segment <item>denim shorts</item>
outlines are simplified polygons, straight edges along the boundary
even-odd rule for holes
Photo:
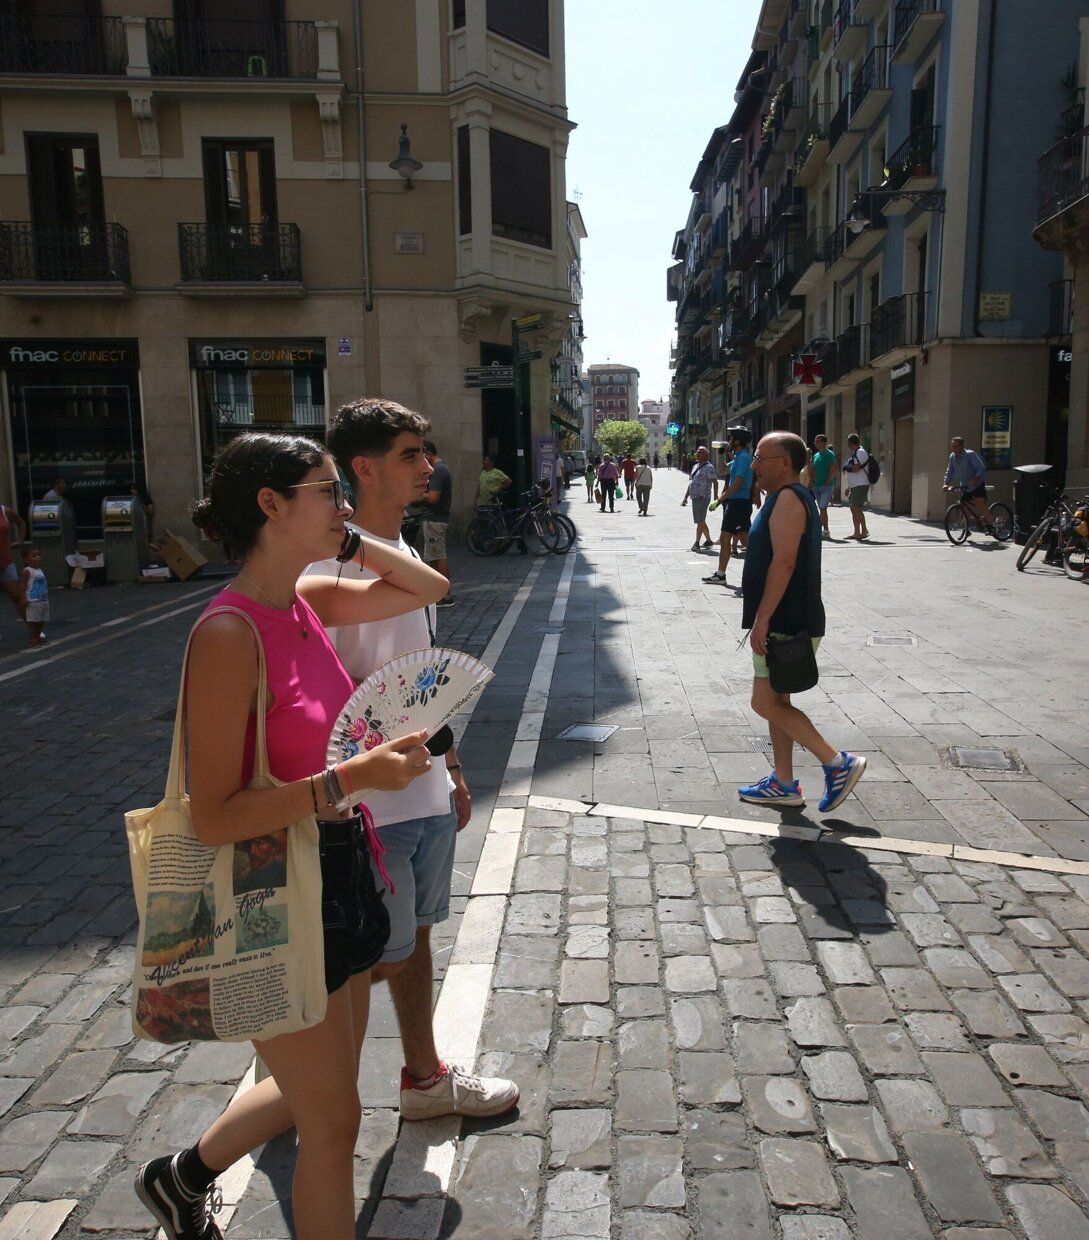
[[[368,970],[381,958],[389,938],[390,920],[382,895],[378,890],[372,868],[361,816],[356,815],[348,819],[319,821],[319,849],[323,887],[322,906],[326,988],[329,994],[343,986],[352,975]]]
[[[13,562],[0,568],[0,582],[19,582],[21,574],[14,562]]]
[[[812,492],[819,511],[823,511],[827,509],[833,497],[834,484],[826,484],[822,486],[815,486]]]
[[[417,927],[443,922],[449,914],[452,875],[457,832],[457,814],[452,810],[445,814],[408,820],[379,827],[378,832],[385,851],[382,858],[395,888],[394,894],[386,893],[386,902],[390,924],[388,944],[381,958],[384,963],[402,961],[411,956],[415,948]],[[377,872],[372,860],[372,871]]]

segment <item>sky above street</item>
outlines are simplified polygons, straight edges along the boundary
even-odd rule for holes
[[[640,370],[639,399],[668,396],[670,377],[668,354],[674,330],[673,305],[665,300],[666,272],[674,233],[684,226],[691,201],[689,182],[714,127],[727,122],[734,106],[733,93],[750,50],[760,4],[758,0],[573,0],[565,6],[568,113],[578,126],[571,136],[567,164],[567,195],[579,203],[590,236],[582,243],[586,366],[608,360],[634,365]]]

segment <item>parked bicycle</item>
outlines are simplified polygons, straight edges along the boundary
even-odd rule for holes
[[[982,523],[978,508],[963,495],[963,488],[953,488],[958,494],[958,498],[947,510],[945,516],[945,528],[947,536],[954,545],[961,545],[968,539],[974,524],[979,532],[987,533],[1001,542],[1008,542],[1014,535],[1014,516],[1009,506],[1001,502],[988,504],[991,524],[989,529]],[[993,488],[987,487],[988,492]]]
[[[522,503],[514,510],[497,503],[479,509],[466,531],[467,544],[473,553],[481,556],[502,554],[516,541],[532,554],[562,553],[569,549],[574,537],[574,528],[568,520],[551,511],[548,506],[549,488],[542,488],[539,484],[522,495]]]
[[[1052,492],[1050,505],[1041,520],[1029,535],[1017,560],[1017,571],[1024,571],[1028,564],[1051,537],[1053,544],[1046,553],[1045,562],[1057,565],[1061,563],[1067,575],[1076,580],[1086,580],[1089,563],[1089,495],[1071,504],[1060,489]]]

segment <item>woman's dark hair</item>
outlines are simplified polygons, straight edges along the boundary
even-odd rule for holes
[[[266,487],[285,493],[304,478],[309,471],[323,464],[326,454],[320,444],[306,437],[281,434],[246,432],[237,436],[219,450],[206,483],[206,496],[194,505],[191,511],[192,521],[207,539],[223,544],[228,555],[233,558],[244,556],[256,545],[259,532],[266,519],[257,502],[258,492]]]
[[[397,436],[404,432],[410,432],[422,437],[432,429],[429,419],[393,401],[379,398],[363,398],[340,407],[332,419],[327,436],[328,446],[345,478],[352,479],[351,461],[356,456],[381,456],[388,452]]]

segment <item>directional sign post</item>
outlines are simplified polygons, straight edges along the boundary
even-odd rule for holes
[[[514,387],[514,367],[510,365],[503,365],[499,363],[494,363],[488,366],[468,367],[464,369],[464,386],[468,389],[510,389]]]

